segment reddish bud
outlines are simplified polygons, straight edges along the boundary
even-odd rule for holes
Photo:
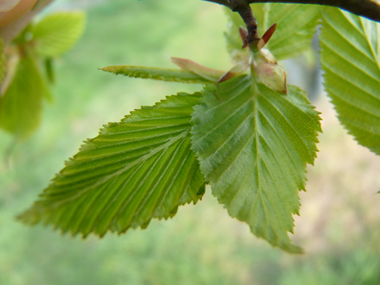
[[[241,38],[243,42],[243,44],[242,48],[246,48],[248,46],[247,35],[248,33],[246,29],[242,27],[239,27],[239,31]]]
[[[257,46],[260,51],[267,43],[270,39],[274,33],[276,29],[277,25],[275,22],[264,34],[262,38],[260,40]]]

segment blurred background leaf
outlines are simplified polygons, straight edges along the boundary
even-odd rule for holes
[[[0,98],[0,128],[1,128],[13,134],[19,140],[24,140],[32,134],[39,125],[42,114],[43,97],[47,90],[46,83],[42,77],[41,72],[37,66],[36,62],[30,54],[26,54],[18,60],[15,67],[15,73],[13,79],[3,95]]]
[[[5,65],[4,67],[5,61],[5,57],[3,52],[4,50],[4,44],[2,39],[0,36],[0,88],[2,83],[5,71]]]
[[[82,12],[58,12],[47,16],[32,26],[30,31],[33,35],[33,39],[35,43],[36,52],[41,56],[54,57],[60,56],[72,48],[74,44],[78,41],[84,30],[85,18],[85,14]]]
[[[30,23],[20,35],[15,38],[14,42],[7,46],[3,49],[1,45],[2,52],[0,76],[1,89],[0,106],[0,128],[13,134],[17,141],[24,140],[33,134],[39,125],[41,120],[43,103],[43,98],[45,98],[50,102],[55,101],[47,82],[54,83],[53,57],[57,57],[68,51],[78,40],[83,33],[85,18],[84,12],[59,12],[45,17],[40,21],[36,23]],[[3,81],[3,66],[5,66],[5,77]],[[45,69],[45,73],[43,72],[42,65]]]

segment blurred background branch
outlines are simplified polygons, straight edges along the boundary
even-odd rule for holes
[[[238,12],[244,7],[248,4],[259,3],[289,3],[306,4],[323,5],[328,6],[337,7],[357,15],[362,16],[375,21],[380,22],[380,4],[375,1],[371,0],[347,0],[343,1],[339,0],[289,0],[287,1],[281,0],[221,0],[207,0],[205,1],[217,3],[225,6],[229,8],[234,11]]]
[[[12,41],[29,23],[34,16],[35,16],[48,5],[52,2],[54,1],[52,0],[39,0],[36,5],[32,10],[22,17],[8,25],[4,27],[2,27],[0,32],[3,39],[5,45],[6,45]]]

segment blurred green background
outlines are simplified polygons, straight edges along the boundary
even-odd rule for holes
[[[323,94],[313,101],[322,114],[324,134],[320,135],[319,154],[314,167],[309,167],[307,191],[301,193],[301,217],[295,217],[296,226],[293,241],[304,248],[306,253],[300,256],[290,255],[272,247],[250,234],[248,226],[229,217],[223,207],[217,203],[208,190],[203,200],[196,205],[183,206],[172,220],[152,222],[146,230],[132,230],[121,236],[109,234],[102,239],[91,237],[86,240],[65,236],[41,226],[27,228],[13,218],[30,205],[58,171],[63,167],[63,161],[75,154],[84,138],[94,137],[102,124],[119,120],[130,111],[143,105],[151,105],[168,95],[183,91],[191,92],[202,89],[201,85],[187,85],[125,78],[102,72],[96,68],[116,64],[132,64],[165,67],[173,67],[168,56],[190,58],[209,67],[226,69],[230,67],[228,55],[225,51],[223,35],[226,23],[222,7],[199,0],[57,1],[45,13],[56,10],[83,9],[88,13],[87,29],[83,37],[73,50],[62,58],[57,67],[57,83],[54,89],[55,104],[45,106],[42,125],[34,136],[26,142],[15,147],[7,166],[2,158],[0,164],[0,284],[380,284],[380,197],[374,194],[380,189],[380,159],[358,144],[339,126],[332,108]],[[10,135],[0,132],[0,151],[2,156],[13,140]],[[288,69],[289,81],[305,83],[309,79],[301,77],[296,70]],[[296,68],[301,59],[286,64]]]

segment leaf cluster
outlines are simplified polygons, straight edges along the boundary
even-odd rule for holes
[[[82,34],[84,29],[85,17],[83,13],[79,12],[59,12],[47,16],[43,18],[38,22],[29,24],[21,34],[9,45],[1,48],[3,51],[0,63],[1,68],[0,73],[1,90],[0,97],[0,128],[10,133],[15,136],[16,140],[24,140],[30,136],[36,130],[40,123],[44,100],[51,102],[54,100],[50,87],[55,81],[54,70],[54,59],[62,55],[72,48]]]
[[[234,67],[228,73],[204,67],[189,60],[174,58],[173,62],[181,69],[168,69],[123,65],[106,67],[101,70],[132,77],[188,83],[204,83],[204,89],[194,94],[181,93],[171,96],[151,107],[144,107],[134,111],[119,122],[105,125],[96,138],[88,140],[52,181],[34,205],[17,218],[28,224],[44,223],[52,225],[64,232],[86,236],[92,233],[102,236],[108,231],[123,233],[130,228],[145,228],[153,218],[166,219],[175,215],[179,206],[200,200],[205,190],[205,184],[210,184],[213,194],[225,207],[230,215],[248,224],[254,234],[289,252],[300,253],[303,249],[291,243],[287,233],[294,231],[293,214],[299,214],[300,204],[298,192],[305,189],[307,164],[313,164],[317,150],[317,135],[321,130],[319,114],[309,101],[305,92],[297,87],[288,85],[286,94],[275,90],[259,78],[252,67],[247,71]],[[299,55],[310,46],[317,25],[321,22],[322,30],[320,36],[322,69],[324,73],[326,90],[337,110],[339,119],[359,143],[380,155],[380,94],[377,87],[380,86],[379,25],[335,8],[324,8],[306,5],[256,4],[251,6],[258,19],[261,34],[276,21],[279,29],[267,46],[278,59],[286,59]],[[249,49],[242,49],[238,31],[243,22],[237,15],[227,11],[228,28],[225,34],[228,50],[234,63],[248,62],[250,55]]]

